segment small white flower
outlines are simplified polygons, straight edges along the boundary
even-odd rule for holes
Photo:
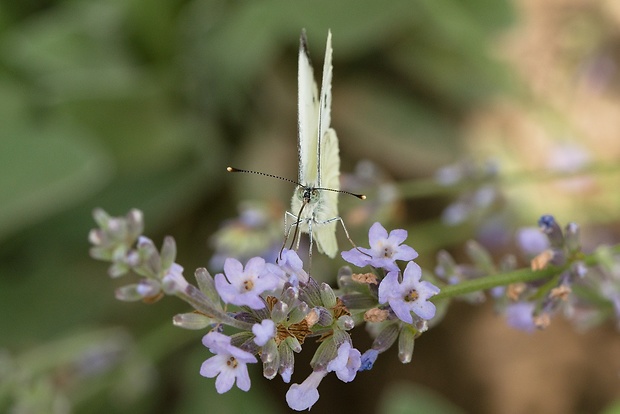
[[[309,410],[319,399],[318,387],[323,378],[327,375],[328,371],[322,370],[324,371],[313,371],[305,381],[301,384],[292,384],[287,393],[286,394],[286,400],[289,407],[296,411]]]
[[[247,306],[253,309],[260,309],[266,307],[260,296],[263,292],[275,289],[280,285],[283,279],[283,271],[275,265],[265,263],[265,260],[259,257],[249,259],[244,270],[242,263],[232,257],[225,260],[224,269],[225,276],[221,273],[215,276],[215,286],[217,291],[224,302],[240,306]]]
[[[203,343],[215,355],[203,362],[200,371],[200,375],[210,378],[217,377],[216,382],[216,391],[221,394],[229,391],[236,382],[237,387],[244,391],[249,391],[251,383],[246,363],[257,363],[256,357],[250,353],[231,345],[229,337],[220,333],[213,331],[203,337]]]
[[[329,372],[334,371],[339,379],[344,382],[351,382],[355,377],[361,365],[361,354],[357,349],[353,348],[349,342],[343,342],[338,349],[337,357],[328,364],[327,369]]]
[[[276,332],[276,328],[275,324],[272,320],[268,319],[263,319],[260,324],[257,323],[252,326],[252,331],[255,335],[254,342],[260,346],[264,346],[270,339],[275,337]]]

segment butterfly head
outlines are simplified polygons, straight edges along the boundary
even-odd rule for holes
[[[313,186],[298,186],[296,192],[298,198],[306,204],[314,204],[319,200],[320,196],[320,190]]]

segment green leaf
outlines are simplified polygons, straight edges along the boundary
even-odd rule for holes
[[[381,398],[379,406],[378,413],[393,414],[424,414],[428,413],[441,414],[461,414],[464,412],[437,393],[427,388],[411,383],[396,383],[387,388]]]

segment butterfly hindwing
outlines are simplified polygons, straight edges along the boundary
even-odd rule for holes
[[[318,225],[313,228],[313,236],[316,242],[318,250],[330,257],[335,257],[338,248],[336,237],[336,230],[338,214],[338,193],[335,191],[321,191],[321,197],[314,211],[316,221],[324,224]],[[339,190],[339,179],[340,163],[338,142],[336,133],[333,129],[329,128],[323,137],[321,151],[322,180],[324,188],[329,188],[335,190]]]

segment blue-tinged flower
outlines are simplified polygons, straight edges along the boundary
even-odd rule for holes
[[[286,394],[286,400],[289,407],[296,411],[309,410],[319,399],[318,387],[323,378],[327,375],[328,371],[324,370],[319,371],[313,371],[302,384],[292,384]]]
[[[184,292],[188,285],[187,281],[183,275],[183,267],[176,263],[172,263],[172,264],[162,279],[162,283],[164,291],[169,294],[174,294],[180,292]]]
[[[289,280],[292,285],[296,286],[300,283],[304,284],[308,283],[309,275],[304,271],[303,267],[303,263],[296,252],[292,250],[287,249],[283,249],[283,250],[279,257],[278,264],[283,271],[290,276]]]
[[[505,310],[505,313],[508,325],[516,329],[528,332],[532,332],[536,329],[536,325],[534,321],[533,315],[535,304],[530,302],[516,302],[508,305]]]
[[[374,349],[368,349],[361,357],[361,362],[360,366],[358,370],[360,371],[364,371],[371,370],[378,357],[379,353],[379,351]]]
[[[244,270],[243,265],[237,260],[233,258],[226,259],[224,266],[224,274],[217,274],[214,279],[216,289],[222,299],[225,303],[229,303],[240,306],[247,306],[253,309],[260,309],[265,307],[265,303],[260,296],[263,292],[275,289],[283,283],[284,273],[275,265],[266,263],[261,257],[256,257],[249,260],[246,265]]]
[[[420,266],[413,262],[409,262],[403,274],[402,282],[399,281],[399,271],[390,271],[384,279],[380,282],[378,294],[379,304],[388,303],[398,318],[407,323],[413,323],[413,319],[411,315],[412,310],[418,316],[423,319],[428,320],[434,317],[436,310],[435,305],[427,299],[439,293],[440,289],[429,282],[420,280],[422,273]]]
[[[217,392],[221,394],[229,391],[236,382],[237,387],[244,391],[249,391],[251,383],[247,367],[247,363],[257,363],[256,357],[250,353],[232,345],[230,337],[220,333],[213,331],[203,337],[203,344],[215,355],[203,362],[200,370],[200,374],[205,377],[212,378],[218,376],[215,383]]]
[[[341,254],[346,261],[360,267],[368,265],[378,268],[383,268],[389,271],[397,271],[398,267],[395,262],[397,260],[409,261],[414,259],[419,255],[414,249],[406,245],[402,245],[408,234],[406,230],[400,229],[392,230],[388,235],[387,231],[380,223],[376,222],[371,227],[369,231],[369,238],[370,248],[354,248]]]
[[[328,363],[327,368],[329,372],[334,371],[339,379],[344,382],[351,382],[355,377],[361,365],[361,353],[356,349],[352,347],[350,343],[345,341],[340,346],[338,349],[337,357]]]
[[[269,319],[265,319],[261,321],[261,324],[257,323],[252,326],[252,331],[255,336],[254,341],[257,345],[262,346],[266,344],[269,340],[275,337],[276,332],[276,328],[275,323]]]
[[[549,248],[549,241],[547,237],[539,228],[533,227],[525,227],[518,230],[516,236],[516,241],[519,248],[526,256],[530,258],[535,256]]]

